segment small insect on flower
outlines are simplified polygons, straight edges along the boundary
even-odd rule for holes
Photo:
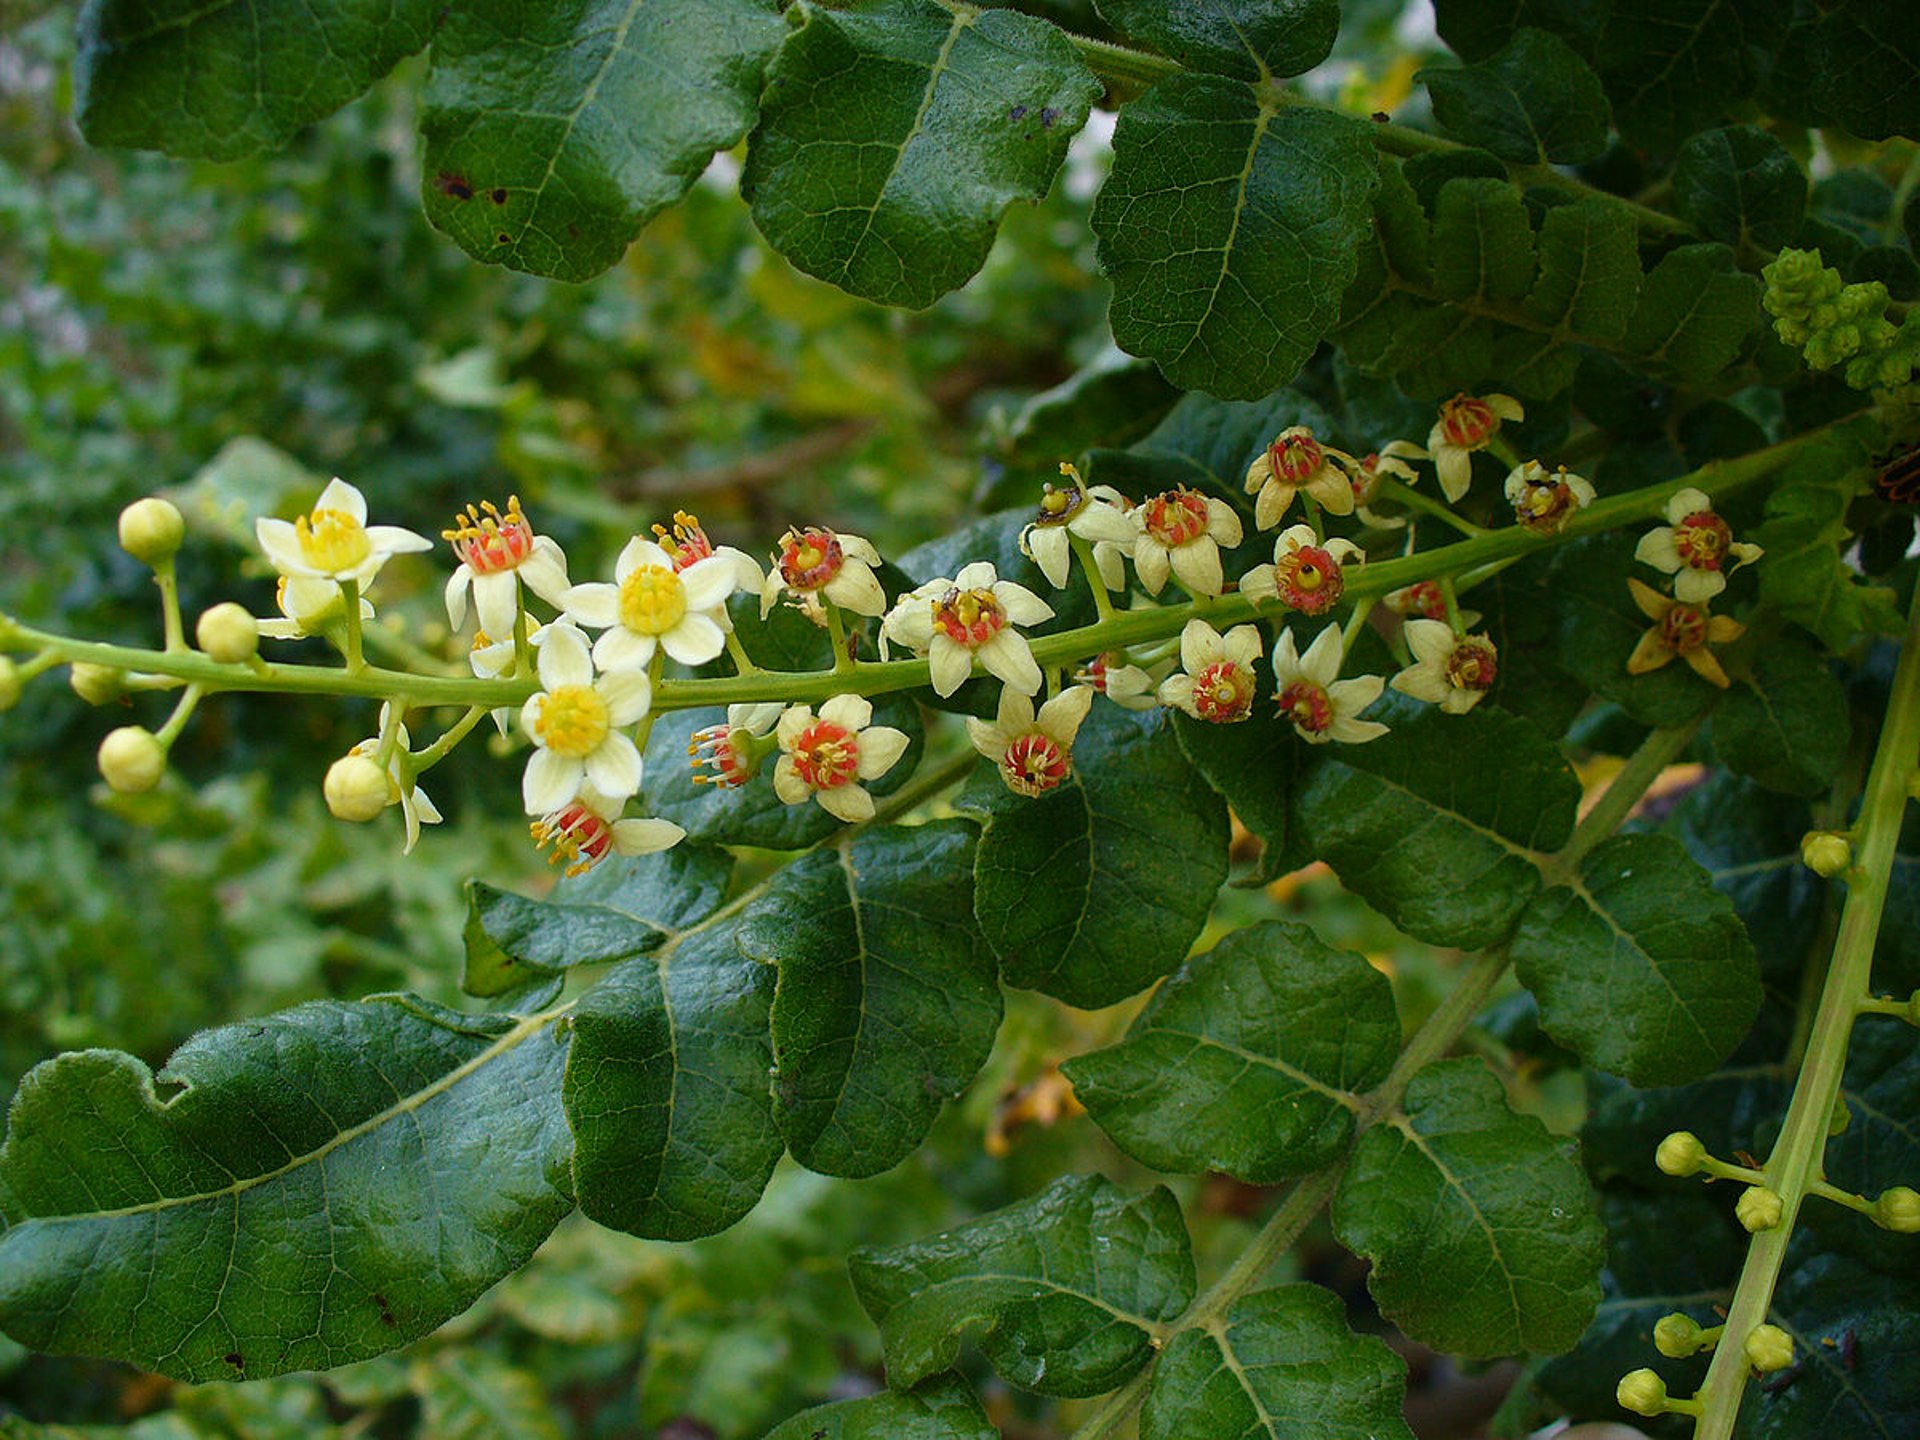
[[[992,562],[978,561],[962,567],[955,579],[932,579],[901,598],[883,622],[881,634],[883,655],[889,639],[929,657],[932,688],[942,697],[950,695],[969,677],[976,656],[989,673],[1031,695],[1039,689],[1043,679],[1026,638],[1014,627],[1040,623],[1054,616],[1053,608],[1024,586],[1000,579]]]
[[[1409,619],[1405,626],[1405,636],[1416,663],[1394,675],[1390,683],[1394,690],[1437,705],[1446,713],[1461,714],[1473,709],[1492,687],[1499,673],[1498,651],[1486,635],[1457,636],[1449,623],[1428,619]]]
[[[1032,798],[1059,787],[1072,773],[1072,751],[1077,733],[1092,704],[1093,692],[1088,686],[1069,686],[1040,707],[1037,716],[1029,696],[1010,685],[1003,688],[994,722],[966,718],[967,733],[977,752],[996,764],[1004,784],[1017,794]]]
[[[1695,673],[1724,690],[1732,683],[1709,646],[1728,644],[1743,635],[1746,627],[1728,617],[1710,615],[1704,605],[1684,602],[1664,595],[1634,578],[1627,581],[1635,603],[1653,624],[1636,645],[1625,666],[1629,674],[1640,675],[1662,668],[1678,655]]]
[[[536,747],[522,780],[526,813],[539,816],[560,810],[587,786],[612,799],[623,800],[639,791],[643,761],[633,741],[622,730],[647,715],[652,690],[645,674],[629,670],[602,673],[596,680],[584,635],[568,623],[548,625],[537,653],[537,669],[543,689],[524,704],[520,717],[522,729]]]
[[[265,516],[256,522],[256,536],[263,551],[278,572],[294,581],[300,579],[354,583],[364,589],[395,554],[431,550],[432,541],[407,529],[393,526],[366,526],[366,500],[357,488],[335,477],[322,491],[310,513],[290,522]]]
[[[1019,547],[1057,589],[1068,585],[1072,553],[1070,535],[1094,542],[1131,548],[1135,534],[1134,524],[1120,502],[1122,497],[1108,486],[1088,487],[1075,466],[1062,461],[1059,469],[1065,483],[1059,486],[1047,484],[1034,519],[1020,532]],[[1100,578],[1110,591],[1121,587],[1109,582],[1103,570]]]
[[[1512,396],[1496,393],[1479,398],[1461,393],[1443,404],[1425,446],[1435,465],[1441,487],[1449,502],[1456,502],[1466,494],[1471,485],[1471,456],[1492,443],[1504,422],[1524,420],[1524,408]]]
[[[1247,493],[1255,495],[1256,527],[1265,530],[1277,525],[1301,490],[1326,510],[1335,515],[1351,514],[1356,502],[1353,472],[1359,467],[1352,456],[1322,444],[1309,426],[1295,425],[1281,432],[1249,466],[1244,482]]]
[[[1590,482],[1561,466],[1551,475],[1538,461],[1529,460],[1511,470],[1505,483],[1505,495],[1514,508],[1517,523],[1534,534],[1549,535],[1558,533],[1578,510],[1594,502],[1595,492]]]
[[[886,594],[873,569],[880,563],[879,553],[870,541],[855,535],[834,531],[821,525],[787,530],[780,539],[780,549],[761,589],[761,616],[769,614],[783,592],[792,593],[811,616],[818,610],[822,599],[852,613],[877,617],[886,612]]]
[[[1179,640],[1183,671],[1170,676],[1158,689],[1162,703],[1179,709],[1192,717],[1213,723],[1235,723],[1249,718],[1258,686],[1255,666],[1265,651],[1257,627],[1248,624],[1235,627],[1223,635],[1203,620],[1188,620]]]
[[[693,783],[737,789],[757,774],[766,749],[772,744],[764,738],[771,732],[785,708],[778,702],[729,705],[726,722],[695,731],[687,749],[694,770]]]
[[[542,599],[559,608],[569,588],[565,557],[558,544],[548,537],[535,535],[515,496],[511,496],[504,514],[490,502],[468,507],[443,534],[461,561],[446,585],[445,601],[451,625],[456,631],[465,623],[470,589],[481,630],[504,636],[511,635],[520,606],[519,585],[523,583]]]
[[[585,873],[610,855],[635,856],[670,849],[686,836],[684,829],[675,823],[655,817],[618,818],[626,802],[585,787],[568,803],[532,821],[528,827],[537,849],[546,852],[550,864],[563,868],[569,878]]]
[[[645,669],[659,648],[676,661],[693,666],[711,660],[725,648],[725,632],[715,613],[740,585],[741,574],[734,562],[716,552],[679,568],[674,557],[653,541],[636,535],[624,548],[616,563],[614,583],[575,584],[565,595],[565,614],[584,626],[603,631],[592,647],[594,662],[603,670]]]
[[[1288,528],[1276,538],[1273,564],[1258,566],[1240,580],[1240,594],[1252,599],[1277,598],[1290,609],[1309,615],[1324,614],[1339,602],[1344,592],[1344,563],[1364,562],[1364,552],[1353,542],[1336,537],[1321,542],[1310,525],[1300,524]]]
[[[1339,625],[1327,625],[1302,656],[1297,650],[1291,630],[1283,630],[1274,649],[1273,666],[1278,689],[1274,697],[1281,714],[1308,743],[1365,743],[1388,733],[1388,726],[1357,717],[1381,695],[1385,681],[1375,674],[1344,680],[1337,678],[1344,658],[1343,636]]]
[[[1713,510],[1710,497],[1698,489],[1688,488],[1676,492],[1665,507],[1668,524],[1645,533],[1636,546],[1634,558],[1674,577],[1674,597],[1686,604],[1702,604],[1725,590],[1728,572],[1759,559],[1764,554],[1760,546],[1734,541],[1729,524]]]
[[[774,791],[785,804],[801,804],[811,797],[836,818],[852,823],[870,819],[875,811],[872,795],[860,782],[880,778],[896,763],[908,747],[909,737],[897,728],[871,725],[872,705],[863,697],[844,693],[824,702],[817,717],[808,705],[790,707],[781,716],[775,731],[782,754],[773,776]]]
[[[1224,576],[1219,549],[1240,544],[1244,530],[1238,515],[1225,503],[1183,486],[1148,499],[1133,512],[1137,528],[1133,552],[1139,578],[1150,593],[1158,596],[1171,572],[1192,594],[1216,596],[1224,592]]]

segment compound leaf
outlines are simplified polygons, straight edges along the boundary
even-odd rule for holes
[[[1598,343],[1616,343],[1623,337],[1642,283],[1636,228],[1629,214],[1618,206],[1594,199],[1554,208],[1543,219],[1537,241],[1540,272],[1522,306],[1531,320],[1551,329],[1556,340],[1569,338]]]
[[[1683,246],[1668,253],[1647,276],[1625,337],[1625,346],[1657,375],[1687,383],[1710,381],[1732,362],[1760,320],[1761,281],[1736,269],[1732,251],[1719,243]]]
[[[1808,61],[1816,104],[1854,134],[1870,139],[1883,139],[1896,135],[1920,139],[1920,41],[1910,13],[1898,6],[1885,6],[1874,0],[1840,0],[1825,8],[1811,34]]]
[[[1499,51],[1483,62],[1452,70],[1425,69],[1416,77],[1429,87],[1435,118],[1463,141],[1482,148],[1513,164],[1580,163],[1596,158],[1606,147],[1611,111],[1597,75],[1565,41],[1545,30],[1522,28]]]
[[[1807,796],[1826,791],[1844,760],[1850,729],[1845,691],[1823,657],[1809,644],[1791,633],[1769,639],[1755,654],[1752,673],[1736,682],[1713,712],[1712,729],[1715,754],[1726,767],[1783,793]]]
[[[1776,249],[1791,242],[1801,224],[1809,189],[1806,176],[1781,141],[1768,132],[1752,125],[1735,125],[1690,136],[1677,155],[1672,175],[1675,209],[1706,237],[1731,245]]]
[[[1553,1136],[1536,1119],[1513,1114],[1500,1084],[1477,1058],[1438,1062],[1417,1075],[1407,1090],[1403,1115],[1377,1124],[1363,1136],[1333,1202],[1333,1223],[1341,1242],[1374,1262],[1368,1286],[1385,1314],[1409,1336],[1452,1354],[1482,1358],[1517,1352],[1558,1353],[1575,1345],[1596,1310],[1604,1238],[1593,1196],[1570,1143]]]
[[[1301,74],[1324,61],[1331,52],[1340,24],[1339,0],[1098,0],[1097,9],[1110,24],[1191,68],[1250,81]]]
[[[1669,153],[1685,136],[1715,123],[1730,106],[1752,94],[1773,64],[1773,53],[1790,17],[1792,5],[1786,0],[1614,0],[1598,40],[1597,66],[1614,104],[1615,118],[1623,136],[1636,147]]]
[[[1195,1292],[1195,1266],[1178,1204],[1164,1186],[1134,1197],[1098,1175],[1065,1176],[1034,1197],[927,1240],[889,1249],[857,1250],[849,1261],[855,1291],[881,1331],[890,1385],[903,1388],[951,1367],[964,1330],[981,1326],[980,1343],[990,1363],[1010,1383],[1056,1396],[1089,1396],[1113,1390],[1152,1356],[1152,1329],[1185,1311]]]

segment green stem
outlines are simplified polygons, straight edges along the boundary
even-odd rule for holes
[[[190,718],[203,694],[199,686],[189,686],[184,692],[168,720],[156,734],[156,738],[164,748],[170,749]]]
[[[523,602],[516,610],[513,629],[514,661],[513,674],[517,679],[532,676],[535,668],[532,659],[527,612]]]
[[[1092,597],[1098,619],[1103,622],[1109,620],[1115,612],[1104,581],[1100,574],[1091,544],[1084,538],[1069,531],[1069,542],[1079,566],[1083,572]]]
[[[1727,1313],[1727,1337],[1716,1350],[1698,1397],[1704,1406],[1695,1428],[1695,1440],[1731,1440],[1748,1378],[1744,1342],[1755,1326],[1765,1322],[1802,1201],[1820,1181],[1825,1146],[1843,1075],[1853,1024],[1870,989],[1872,960],[1920,741],[1920,597],[1917,593],[1856,825],[1856,865],[1848,875],[1848,890],[1826,982],[1782,1130],[1764,1168],[1768,1184],[1782,1199],[1780,1224],[1753,1237]]]
[[[747,653],[735,630],[730,627],[726,631],[726,644],[729,655],[735,666],[737,675],[748,676],[762,673],[760,667],[753,662]]]
[[[1378,498],[1389,499],[1407,509],[1431,516],[1464,535],[1472,537],[1488,533],[1485,529],[1458,515],[1448,506],[1401,482],[1383,477],[1378,483],[1376,494]]]
[[[170,557],[155,566],[155,581],[161,593],[165,650],[170,653],[181,653],[188,650],[184,635],[184,628],[179,599],[175,561]]]
[[[830,602],[823,602],[833,654],[833,671],[839,677],[852,672],[856,666],[848,650],[844,623],[838,607]]]
[[[410,756],[412,772],[416,776],[433,767],[467,736],[482,717],[489,713],[488,706],[470,706],[457,722],[446,730],[429,747]]]
[[[1574,877],[1588,852],[1616,831],[1661,773],[1681,757],[1703,718],[1704,714],[1675,728],[1655,730],[1649,734],[1578,824],[1565,846],[1553,856],[1546,869],[1546,883],[1555,884]]]

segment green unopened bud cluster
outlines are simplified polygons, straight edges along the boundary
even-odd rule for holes
[[[1896,327],[1885,315],[1891,297],[1882,282],[1844,284],[1838,270],[1823,265],[1819,250],[1786,249],[1761,272],[1767,283],[1763,301],[1781,341],[1802,351],[1808,367],[1824,371],[1844,364],[1847,383],[1858,390],[1891,389],[1907,384],[1920,357],[1920,329],[1911,322]]]

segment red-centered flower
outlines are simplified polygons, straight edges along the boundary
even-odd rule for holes
[[[1365,560],[1360,547],[1339,537],[1321,541],[1310,525],[1294,525],[1277,536],[1272,566],[1259,566],[1242,578],[1239,593],[1252,599],[1277,598],[1289,608],[1312,616],[1325,613],[1336,605],[1344,593],[1344,564]]]
[[[1760,546],[1734,541],[1730,525],[1712,509],[1711,497],[1699,489],[1687,488],[1676,492],[1665,509],[1669,524],[1644,534],[1636,548],[1635,558],[1675,577],[1673,587],[1676,599],[1689,604],[1702,604],[1725,590],[1727,573],[1757,559],[1764,553]]]
[[[758,773],[763,755],[772,743],[764,738],[776,723],[784,707],[777,702],[729,705],[726,722],[698,730],[691,738],[687,752],[695,770],[694,783],[738,789]]]
[[[685,831],[675,823],[657,818],[618,819],[624,801],[587,788],[567,804],[531,822],[529,828],[537,849],[546,851],[549,863],[563,868],[568,877],[580,875],[613,854],[632,856],[667,850],[684,838]]]
[[[1030,694],[1038,691],[1043,679],[1028,642],[1016,627],[1036,624],[1052,617],[1053,608],[1024,586],[1000,579],[992,562],[976,561],[962,567],[954,579],[937,578],[902,597],[883,621],[881,635],[883,655],[889,642],[900,643],[928,656],[932,688],[943,697],[951,694],[969,677],[976,657],[988,672]]]
[[[565,555],[551,538],[536,535],[516,496],[511,496],[504,514],[489,501],[456,515],[454,527],[442,532],[461,562],[448,581],[444,597],[451,624],[456,631],[464,624],[470,589],[482,632],[511,635],[521,606],[520,583],[557,608],[562,604],[569,587]]]
[[[1246,492],[1255,495],[1255,516],[1258,529],[1267,529],[1277,524],[1291,505],[1296,494],[1303,491],[1333,515],[1351,514],[1355,503],[1350,474],[1357,464],[1350,455],[1323,445],[1309,426],[1297,425],[1282,431],[1250,465],[1244,480]]]
[[[1035,712],[1030,698],[1012,686],[1003,687],[995,720],[991,723],[970,717],[966,721],[968,736],[979,753],[995,763],[1004,783],[1016,793],[1033,798],[1061,785],[1072,774],[1072,748],[1077,732],[1092,703],[1093,693],[1089,687],[1077,685],[1064,689]]]
[[[1592,503],[1596,495],[1591,483],[1560,466],[1551,474],[1538,462],[1530,460],[1512,470],[1505,483],[1505,495],[1514,507],[1517,524],[1535,533],[1548,535],[1558,533],[1578,510]]]
[[[1438,418],[1429,435],[1426,447],[1435,464],[1437,476],[1448,501],[1457,501],[1466,494],[1471,482],[1471,455],[1487,447],[1497,435],[1504,421],[1524,419],[1524,408],[1511,396],[1495,393],[1480,398],[1462,393],[1442,405]]]
[[[1019,545],[1022,553],[1032,560],[1054,587],[1061,588],[1068,584],[1072,552],[1070,535],[1099,545],[1133,547],[1134,527],[1116,492],[1105,486],[1089,487],[1073,464],[1064,462],[1059,467],[1063,485],[1047,484],[1034,519],[1020,532]],[[1096,574],[1109,590],[1122,588],[1120,584],[1109,583],[1108,567],[1096,561]]]
[[[1275,697],[1280,713],[1308,743],[1365,743],[1387,733],[1387,725],[1363,720],[1358,716],[1380,696],[1385,683],[1379,675],[1368,675],[1345,680],[1337,678],[1344,658],[1343,637],[1339,625],[1327,625],[1303,656],[1297,652],[1292,630],[1283,630],[1274,651],[1273,664],[1277,688]]]
[[[1203,620],[1193,619],[1185,625],[1180,640],[1183,671],[1170,676],[1160,687],[1161,702],[1209,723],[1236,723],[1249,717],[1257,689],[1256,666],[1264,651],[1257,627],[1242,624],[1223,635]]]
[[[905,733],[892,727],[871,726],[872,705],[859,695],[837,695],[823,704],[817,718],[809,706],[794,706],[782,713],[775,731],[782,754],[774,772],[774,791],[785,804],[801,804],[811,797],[836,818],[850,823],[868,819],[874,814],[873,798],[860,782],[880,778],[898,761],[910,742]]]
[[[1627,582],[1636,604],[1654,624],[1641,638],[1627,663],[1628,674],[1640,675],[1661,668],[1677,656],[1699,675],[1721,689],[1729,688],[1730,679],[1709,646],[1727,644],[1744,634],[1744,626],[1728,617],[1710,615],[1705,605],[1685,602],[1663,595],[1634,578]]]
[[[1138,529],[1133,550],[1138,576],[1151,595],[1161,593],[1170,572],[1194,595],[1221,595],[1225,586],[1219,549],[1239,544],[1244,531],[1238,515],[1223,501],[1208,497],[1183,486],[1145,501],[1133,512]]]
[[[1477,705],[1494,684],[1499,674],[1498,652],[1492,641],[1483,635],[1458,636],[1445,621],[1417,618],[1406,621],[1405,636],[1416,663],[1397,673],[1390,683],[1394,690],[1437,705],[1446,713],[1465,713]]]
[[[877,549],[865,538],[820,526],[790,528],[780,539],[780,548],[761,592],[763,617],[769,613],[783,591],[791,594],[812,614],[823,600],[853,613],[877,617],[886,611],[886,593],[873,569],[881,562]]]

